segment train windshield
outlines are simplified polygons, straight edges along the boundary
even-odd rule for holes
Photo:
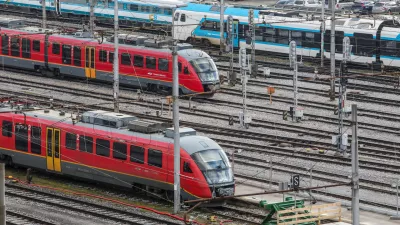
[[[206,81],[218,81],[219,79],[216,66],[214,62],[213,62],[211,58],[199,58],[190,61],[191,65],[193,66],[201,81],[205,82]]]
[[[209,184],[216,184],[229,182],[233,182],[233,176],[230,164],[226,155],[222,150],[218,149],[212,150],[206,150],[202,151],[192,154],[192,159],[196,162],[200,169],[203,173]]]

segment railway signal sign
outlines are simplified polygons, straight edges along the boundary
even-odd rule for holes
[[[291,181],[292,187],[295,191],[299,191],[298,190],[300,186],[300,177],[297,173],[297,175],[293,175],[291,178]]]
[[[246,48],[240,48],[239,56],[239,60],[240,66],[243,70],[246,70],[247,66],[247,59]]]
[[[288,120],[288,111],[283,111],[283,120]]]
[[[229,125],[232,126],[234,124],[234,120],[233,116],[229,116]]]

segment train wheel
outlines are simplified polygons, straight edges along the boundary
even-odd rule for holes
[[[204,39],[203,41],[203,45],[208,48],[211,47],[211,43],[208,39]]]

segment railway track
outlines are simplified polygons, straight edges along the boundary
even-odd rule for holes
[[[58,224],[54,222],[50,222],[47,220],[40,219],[35,217],[26,215],[21,213],[15,212],[11,210],[6,210],[6,224],[9,225],[54,225]]]
[[[92,217],[109,220],[118,223],[137,225],[147,224],[152,225],[180,225],[183,223],[169,219],[164,219],[158,218],[153,215],[148,215],[137,210],[130,209],[124,210],[91,202],[87,201],[59,195],[33,189],[16,185],[6,184],[6,190],[5,192],[6,196],[21,198],[32,202],[36,202],[53,207],[61,208],[65,210],[76,212],[83,213]]]

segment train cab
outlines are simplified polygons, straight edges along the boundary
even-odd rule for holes
[[[199,196],[202,197],[211,197],[232,196],[234,193],[234,177],[231,165],[225,152],[216,142],[206,137],[200,136],[193,136],[181,138],[181,145],[190,156],[196,166],[196,171],[192,171],[200,174],[196,177],[202,177],[209,188],[209,191],[203,189],[202,191],[205,196]]]
[[[204,90],[204,92],[211,92],[213,93],[220,89],[220,85],[219,74],[216,66],[214,61],[208,54],[203,51],[195,49],[185,49],[178,51],[179,56],[185,58],[190,64],[191,70],[197,75],[201,82]],[[184,71],[186,73],[190,71]]]

